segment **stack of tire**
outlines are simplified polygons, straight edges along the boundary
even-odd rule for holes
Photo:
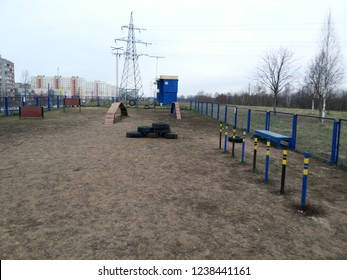
[[[178,134],[173,132],[171,132],[170,123],[163,121],[152,122],[152,126],[142,125],[144,126],[139,126],[136,131],[130,131],[126,133],[126,137],[131,138],[140,138],[144,137],[151,138],[158,138],[162,137],[168,139],[176,139],[178,138]]]

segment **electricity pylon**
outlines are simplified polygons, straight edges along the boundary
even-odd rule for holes
[[[139,28],[134,26],[133,21],[133,12],[131,12],[130,21],[129,25],[123,26],[121,28],[128,28],[128,38],[115,39],[115,42],[120,41],[128,42],[127,43],[126,51],[122,54],[125,55],[125,59],[122,76],[121,83],[119,91],[119,96],[120,100],[125,100],[126,104],[129,99],[136,101],[138,101],[144,94],[139,67],[138,58],[145,54],[138,54],[136,50],[136,44],[145,44],[146,46],[151,43],[143,42],[135,39],[135,31],[140,31],[146,29]]]

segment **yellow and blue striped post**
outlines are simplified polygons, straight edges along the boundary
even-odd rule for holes
[[[225,126],[225,130],[224,145],[224,153],[228,152],[227,151],[227,147],[228,135],[228,124],[226,124]]]
[[[253,172],[256,172],[256,162],[257,152],[257,148],[258,138],[254,138],[254,149],[253,164]]]
[[[233,133],[232,137],[233,141],[232,142],[232,157],[236,156],[235,155],[235,146],[236,132],[236,128],[234,125],[233,129]]]
[[[264,179],[266,183],[268,182],[269,172],[270,155],[270,143],[271,142],[267,141],[266,151],[266,155],[265,172],[265,177]]]
[[[220,137],[219,140],[219,149],[221,149],[222,139],[223,124],[222,121],[220,121],[219,126]]]
[[[285,178],[286,171],[287,157],[287,150],[283,150],[282,167],[281,184],[280,194],[284,194]]]
[[[245,147],[245,142],[246,132],[246,128],[244,128],[243,131],[242,147],[241,160],[242,163],[244,163],[244,159]]]
[[[307,185],[308,175],[309,157],[309,153],[305,153],[304,156],[304,163],[303,174],[302,187],[301,204],[301,209],[303,210],[305,209],[306,201],[306,195]]]

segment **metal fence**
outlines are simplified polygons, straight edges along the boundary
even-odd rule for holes
[[[1,109],[0,116],[8,116],[18,114],[20,106],[30,106],[28,105],[37,106],[43,106],[45,110],[49,111],[55,108],[60,108],[63,104],[63,100],[64,96],[27,96],[25,97],[18,96],[14,97],[0,97],[0,111]],[[116,101],[116,97],[82,97],[81,100],[82,106],[90,106],[109,107],[112,103]]]
[[[222,105],[209,102],[201,102],[194,100],[190,100],[190,109],[197,111],[203,114],[232,126],[236,127],[239,131],[245,129],[249,133],[253,133],[256,129],[269,130],[274,132],[292,137],[293,141],[293,149],[299,152],[308,152],[313,157],[342,167],[347,169],[347,119],[342,119],[324,118],[324,120],[318,117],[303,115],[279,112],[242,108],[230,105]]]

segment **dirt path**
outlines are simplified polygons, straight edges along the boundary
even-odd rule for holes
[[[44,120],[17,119],[16,117],[0,118],[0,259],[347,259],[347,253],[347,172],[311,159],[307,199],[309,206],[309,213],[298,213],[301,188],[303,156],[289,151],[285,196],[279,196],[282,151],[271,148],[270,183],[264,184],[263,177],[265,146],[259,143],[257,174],[252,173],[252,139],[246,139],[246,164],[240,164],[241,146],[236,146],[236,158],[231,158],[230,153],[224,154],[218,149],[218,123],[213,120],[194,112],[182,111],[182,120],[174,120],[168,112],[148,110],[130,110],[130,116],[115,124],[107,126],[103,124],[107,109],[83,108],[81,113],[74,109],[46,113]],[[136,130],[136,126],[149,124],[158,120],[169,120],[172,128],[179,136],[177,140],[159,139],[132,139],[124,137],[127,130]]]

